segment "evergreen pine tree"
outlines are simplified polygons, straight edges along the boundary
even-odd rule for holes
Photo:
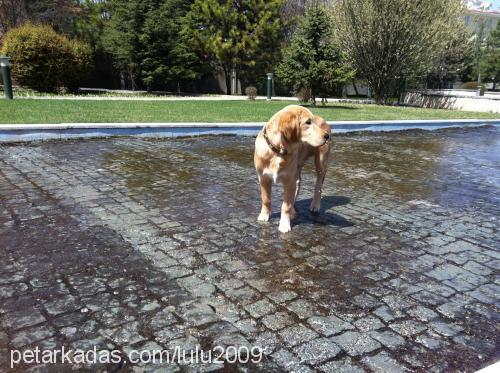
[[[317,96],[325,97],[333,92],[337,86],[342,84],[353,77],[353,69],[346,61],[345,57],[341,50],[335,43],[333,39],[332,19],[322,6],[313,5],[306,12],[305,18],[300,23],[290,45],[284,52],[284,57],[278,68],[278,76],[284,83],[293,88],[297,92],[304,89],[310,92],[313,105]]]
[[[279,53],[279,46],[282,34],[282,24],[280,16],[280,11],[284,0],[195,0],[187,16],[183,31],[187,44],[199,53],[206,64],[213,64],[214,69],[220,69],[224,74],[226,78],[227,91],[230,92],[230,74],[232,69],[236,69],[242,79],[246,79],[260,75],[274,64]]]
[[[498,22],[495,29],[493,30],[488,39],[487,44],[486,50],[483,54],[482,65],[482,75],[484,75],[484,81],[488,81],[493,83],[493,89],[496,89],[498,84],[500,84],[500,22]]]
[[[174,82],[178,85],[185,80],[194,79],[198,76],[199,66],[199,61],[195,53],[189,49],[181,38],[180,32],[184,21],[184,17],[190,8],[190,1],[180,0],[164,0],[158,2],[148,9],[145,18],[144,26],[140,31],[139,39],[142,45],[140,56],[141,79],[148,89],[156,86],[160,86],[166,82]]]
[[[110,0],[108,5],[110,17],[105,38],[105,48],[113,57],[115,66],[128,80],[132,89],[136,89],[140,84],[148,89],[159,88],[165,88],[167,84],[178,83],[184,80],[195,78],[197,74],[198,62],[197,56],[188,49],[181,38],[180,32],[186,14],[190,8],[191,1],[187,0]]]

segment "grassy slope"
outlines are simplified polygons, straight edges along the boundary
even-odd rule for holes
[[[273,113],[292,102],[282,101],[275,101],[269,102],[259,101],[108,101],[64,100],[42,100],[21,99],[12,101],[0,100],[0,123],[58,123],[81,122],[240,122],[267,121]],[[330,121],[339,120],[390,120],[413,119],[444,119],[475,118],[479,119],[500,118],[500,114],[412,108],[398,107],[385,107],[373,105],[331,104],[325,107],[319,105],[312,111]]]

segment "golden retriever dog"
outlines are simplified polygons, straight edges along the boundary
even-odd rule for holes
[[[294,205],[300,189],[301,169],[308,158],[314,156],[316,171],[316,184],[313,199],[309,209],[313,212],[319,212],[322,189],[325,176],[327,163],[331,147],[331,129],[324,119],[318,116],[314,116],[308,109],[297,105],[289,105],[275,114],[258,134],[255,144],[254,162],[258,175],[261,192],[262,206],[258,221],[268,221],[271,213],[271,195],[272,183],[282,182],[283,188],[283,201],[279,226],[279,231],[285,233],[291,231],[291,220],[295,215]]]

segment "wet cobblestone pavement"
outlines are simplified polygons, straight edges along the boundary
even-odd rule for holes
[[[216,370],[235,371],[356,372],[366,370],[382,372],[419,371],[473,371],[499,360],[499,251],[500,129],[480,129],[336,136],[324,189],[323,214],[314,217],[308,211],[314,181],[311,164],[306,168],[292,232],[282,237],[278,232],[280,188],[274,188],[272,219],[264,225],[256,221],[260,205],[258,186],[252,163],[253,138],[219,137],[167,140],[128,138],[0,146],[0,371],[8,369],[11,349],[35,348],[116,349],[125,352],[135,349],[211,348],[216,345],[262,346],[266,356],[260,364],[133,365],[128,362],[113,365],[17,366],[18,371],[50,372],[68,369],[147,372]]]

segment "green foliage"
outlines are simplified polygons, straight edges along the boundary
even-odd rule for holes
[[[27,23],[22,26],[12,29],[4,36],[2,49],[0,54],[9,56],[12,64],[12,76],[21,85],[35,90],[47,92],[55,91],[62,86],[72,90],[76,89],[84,81],[92,67],[92,58],[90,46],[76,40],[71,40],[65,36],[57,33],[49,26],[43,25],[34,25]]]
[[[106,11],[106,2],[97,2],[93,0],[81,0],[78,15],[75,19],[71,34],[88,43],[94,52],[102,50],[103,46],[102,40],[105,27],[105,20],[104,15]]]
[[[146,1],[134,0],[110,0],[108,5],[110,13],[110,18],[107,22],[103,41],[106,51],[112,55],[114,65],[122,74],[126,73],[131,83],[131,88],[135,89],[136,87],[140,61],[139,55],[142,47],[140,42],[138,33],[142,28],[146,11]]]
[[[183,0],[169,0],[161,3],[158,8],[151,8],[147,11],[143,29],[140,35],[140,41],[145,47],[141,52],[141,77],[148,88],[152,86],[160,84],[165,81],[174,81],[194,79],[198,77],[199,68],[199,60],[194,52],[188,48],[180,36],[180,32],[184,18],[190,7],[190,2]]]
[[[129,76],[133,90],[139,83],[150,89],[154,87],[161,87],[170,82],[176,82],[197,77],[198,65],[197,56],[187,48],[181,39],[180,31],[184,17],[190,6],[190,0],[111,0],[108,5],[111,16],[107,26],[104,41],[106,50],[113,56],[115,67]]]
[[[464,30],[457,30],[452,41],[447,45],[438,59],[435,67],[427,77],[427,87],[432,88],[445,89],[450,88],[456,80],[466,81],[471,80],[470,76],[473,64],[474,52],[474,46],[469,33]]]
[[[71,66],[64,70],[66,76],[64,77],[63,84],[68,90],[73,92],[77,90],[82,83],[86,82],[89,77],[90,72],[93,70],[94,66],[92,50],[91,46],[88,44],[75,39],[68,40],[71,53]]]
[[[373,89],[376,102],[382,104],[398,85],[400,81],[425,76],[434,69],[445,49],[465,27],[463,20],[463,2],[455,0],[421,0],[417,1],[399,0],[338,0],[334,10],[337,18],[338,30],[338,39],[349,55],[352,62],[356,68],[359,77],[367,81]]]
[[[247,80],[252,76],[261,75],[271,67],[279,54],[279,45],[281,37],[282,23],[280,16],[280,10],[284,0],[195,0],[186,18],[183,31],[187,44],[198,52],[206,64],[213,64],[225,73],[228,92],[230,83],[229,75],[232,69],[236,69],[243,80]]]
[[[286,84],[292,87],[296,92],[309,90],[311,99],[314,103],[317,96],[325,97],[333,92],[335,88],[352,78],[354,71],[347,61],[345,55],[333,39],[332,19],[322,7],[312,6],[307,11],[305,17],[299,25],[291,44],[284,52],[284,57],[277,71],[278,76]]]
[[[481,74],[484,81],[493,83],[495,89],[498,84],[500,84],[500,22],[498,22],[496,26],[495,30],[493,30],[488,39],[486,47],[482,54],[481,69]]]

